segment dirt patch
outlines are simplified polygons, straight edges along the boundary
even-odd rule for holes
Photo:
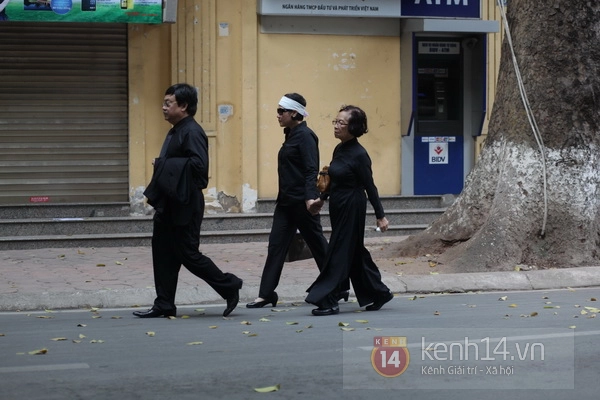
[[[414,275],[437,274],[466,272],[457,268],[438,262],[436,254],[425,254],[415,257],[403,257],[397,256],[398,252],[396,249],[397,243],[404,239],[383,239],[381,240],[366,240],[365,245],[371,254],[379,269],[388,273],[398,275]]]

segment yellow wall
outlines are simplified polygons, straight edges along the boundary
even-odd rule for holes
[[[165,135],[169,128],[168,123],[164,121],[161,107],[164,91],[169,84],[170,68],[170,62],[164,54],[169,54],[169,35],[170,27],[166,25],[141,25],[131,24],[128,28],[129,52],[129,105],[130,191],[133,198],[135,191],[146,186],[152,176],[152,160],[157,157]]]
[[[276,109],[281,96],[289,92],[297,92],[306,97],[309,116],[306,121],[320,138],[321,166],[329,163],[333,149],[339,142],[333,135],[332,122],[342,104],[354,104],[364,109],[368,117],[369,133],[359,139],[372,158],[375,180],[381,194],[399,194],[400,148],[400,75],[399,38],[374,37],[268,34],[261,34],[259,38],[259,94],[258,98],[259,110],[258,140],[259,168],[258,188],[260,197],[274,197],[277,192],[277,154],[284,138],[276,118]]]
[[[334,137],[331,122],[342,104],[353,104],[362,107],[368,115],[370,132],[360,139],[372,158],[375,180],[381,195],[399,195],[401,185],[401,124],[400,37],[275,34],[261,34],[255,0],[179,0],[177,23],[158,25],[129,25],[130,184],[133,198],[149,182],[152,173],[151,160],[156,157],[169,126],[163,119],[160,107],[164,91],[170,85],[177,82],[186,82],[198,87],[200,104],[196,118],[209,136],[211,170],[209,185],[206,191],[208,203],[221,192],[242,203],[239,208],[229,206],[225,211],[250,211],[256,198],[273,198],[277,192],[277,154],[284,138],[276,118],[277,102],[287,92],[298,92],[307,98],[308,124],[320,138],[321,166],[329,163],[333,149],[338,142]],[[488,118],[493,104],[500,48],[501,35],[489,35]],[[486,0],[483,7],[484,19],[498,19],[498,11],[494,0]],[[233,116],[227,119],[218,119],[218,105],[233,105]]]

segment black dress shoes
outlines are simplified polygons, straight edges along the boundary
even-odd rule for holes
[[[330,308],[321,308],[313,309],[312,312],[313,315],[317,316],[334,315],[339,313],[339,309],[338,305]]]
[[[380,309],[386,303],[390,301],[394,298],[394,296],[389,290],[388,293],[378,300],[377,300],[370,305],[366,306],[365,310],[370,311],[376,311]]]
[[[239,290],[237,290],[235,294],[231,297],[227,299],[227,304],[226,308],[223,313],[223,317],[227,317],[237,306],[239,302]]]
[[[349,298],[349,291],[347,290],[345,291],[341,291],[338,295],[338,301],[344,299],[345,302],[347,302]]]
[[[247,308],[261,308],[268,304],[272,304],[273,307],[276,307],[278,300],[278,294],[274,291],[273,294],[267,298],[261,301],[256,301],[245,304]]]
[[[144,311],[134,311],[133,314],[134,315],[140,318],[147,318],[168,317],[172,317],[176,316],[176,311],[174,310],[170,310],[168,311],[162,310],[155,308],[151,308],[151,309]]]

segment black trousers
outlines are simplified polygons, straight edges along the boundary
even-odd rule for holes
[[[155,287],[157,296],[154,303],[154,307],[165,311],[176,310],[175,299],[179,271],[183,264],[191,273],[202,279],[224,299],[230,298],[242,285],[242,280],[233,274],[222,272],[209,257],[202,254],[199,250],[199,244],[200,230],[204,212],[194,214],[187,225],[174,225],[159,215],[155,215],[152,240],[152,251]]]
[[[323,268],[327,251],[327,241],[324,237],[319,215],[313,216],[307,210],[304,201],[293,205],[276,205],[269,239],[268,252],[261,279],[259,298],[269,298],[277,287],[280,279],[287,253],[297,230],[298,230],[309,248],[319,269]]]

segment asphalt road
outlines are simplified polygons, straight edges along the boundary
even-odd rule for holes
[[[0,313],[0,400],[107,399],[405,399],[597,399],[599,391],[600,351],[597,345],[600,335],[600,316],[596,318],[600,289],[566,290],[398,296],[378,312],[359,312],[357,303],[342,303],[340,315],[317,317],[310,315],[311,306],[301,302],[280,304],[277,308],[245,309],[242,303],[227,320],[220,316],[224,305],[179,308],[177,319],[139,319],[131,315],[132,309],[104,309]],[[279,387],[277,391],[261,393],[254,389]]]

